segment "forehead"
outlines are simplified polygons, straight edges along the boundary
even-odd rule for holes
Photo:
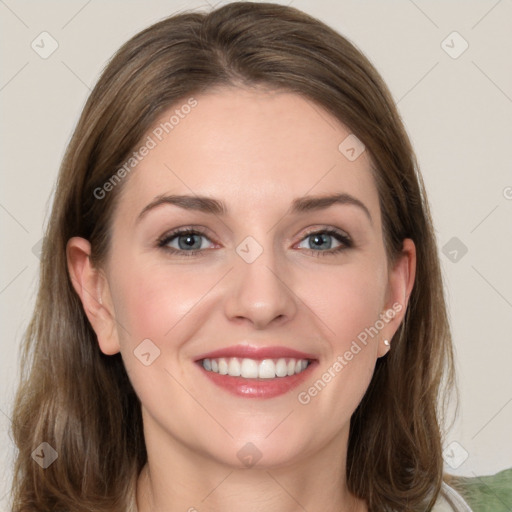
[[[139,153],[137,164],[130,173],[124,188],[120,206],[128,216],[135,216],[155,197],[164,194],[180,194],[205,195],[222,199],[234,213],[248,214],[252,211],[281,213],[296,197],[344,192],[361,199],[374,214],[378,205],[378,195],[370,169],[372,164],[369,156],[365,150],[354,160],[354,152],[345,152],[347,145],[360,150],[350,130],[318,105],[299,95],[288,92],[224,88],[180,101],[160,116],[135,150]],[[147,146],[149,151],[138,151],[143,146]]]

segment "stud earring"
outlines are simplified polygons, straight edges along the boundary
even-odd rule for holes
[[[390,343],[388,339],[385,339],[384,342],[385,345],[389,347],[390,345]]]

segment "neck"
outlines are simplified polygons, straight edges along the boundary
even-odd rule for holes
[[[223,510],[237,510],[241,508],[247,512],[295,512],[300,509],[310,512],[368,512],[365,502],[352,495],[347,489],[345,468],[347,441],[347,433],[327,446],[304,459],[292,463],[269,467],[242,468],[220,462],[188,448],[174,439],[169,439],[169,434],[157,435],[153,424],[152,437],[146,439],[148,460],[139,477],[136,488],[137,512],[201,512]]]

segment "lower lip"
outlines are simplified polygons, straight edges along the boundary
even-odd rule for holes
[[[297,387],[308,378],[317,362],[313,361],[301,373],[285,377],[278,377],[271,379],[267,379],[234,377],[227,375],[222,375],[212,371],[208,371],[203,368],[202,362],[198,363],[201,371],[215,384],[236,396],[248,398],[273,398],[284,394]]]

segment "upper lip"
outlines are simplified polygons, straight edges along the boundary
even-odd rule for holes
[[[251,345],[236,345],[224,348],[223,348],[203,354],[195,359],[198,361],[205,359],[228,358],[232,357],[241,358],[246,358],[259,360],[268,359],[290,358],[297,359],[307,359],[312,360],[316,359],[314,355],[303,352],[283,346],[269,346],[263,347]]]

